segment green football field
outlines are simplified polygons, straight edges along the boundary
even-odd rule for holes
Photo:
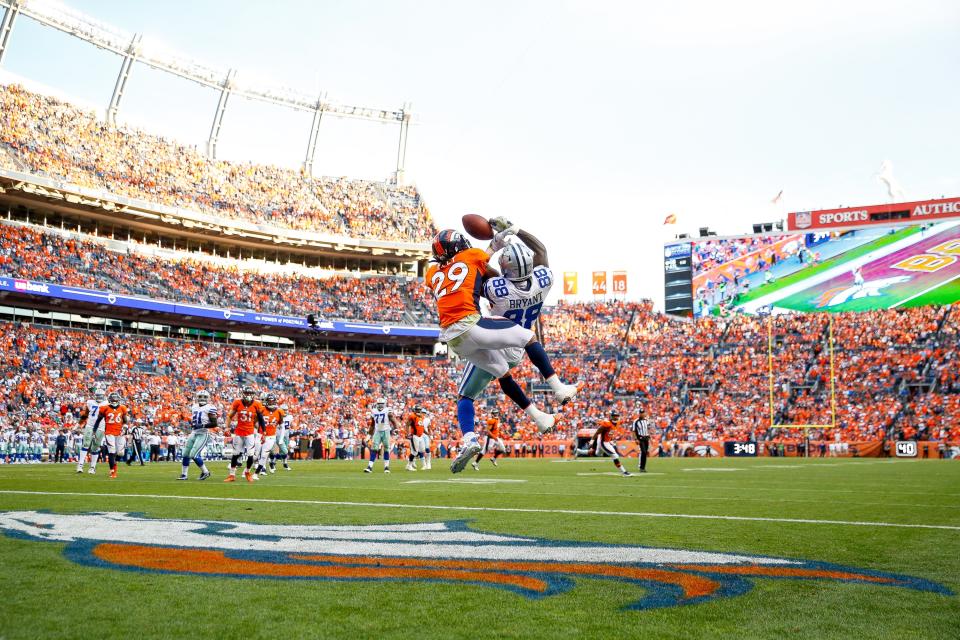
[[[613,475],[610,461],[507,460],[453,477],[440,460],[431,471],[407,472],[396,462],[392,474],[362,474],[360,462],[303,462],[254,484],[224,484],[225,463],[212,462],[213,480],[177,482],[178,464],[120,468],[120,479],[74,474],[72,465],[0,466],[0,565],[5,569],[0,635],[5,638],[730,638],[958,638],[960,600],[960,463],[935,460],[819,459],[653,459],[648,474],[625,478]]]

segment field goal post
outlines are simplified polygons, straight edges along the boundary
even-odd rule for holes
[[[836,427],[836,399],[835,366],[834,322],[832,313],[827,312],[829,319],[828,329],[829,337],[831,419],[830,424],[775,424],[774,392],[773,341],[773,315],[768,315],[768,364],[770,429],[778,428],[783,429],[802,429],[808,434],[810,429],[832,429]],[[805,457],[810,457],[809,436],[805,435]]]

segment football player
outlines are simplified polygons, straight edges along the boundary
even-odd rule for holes
[[[491,410],[491,417],[486,420],[486,432],[483,447],[476,457],[472,464],[474,470],[479,471],[479,464],[485,454],[492,453],[491,462],[494,467],[497,467],[497,458],[506,451],[500,430],[500,424],[499,409],[495,407]]]
[[[592,451],[597,457],[605,455],[611,457],[617,470],[621,472],[623,476],[630,476],[632,475],[625,469],[620,461],[618,452],[612,440],[612,436],[611,432],[619,423],[620,415],[616,410],[612,410],[609,414],[609,420],[601,420],[587,447],[583,449],[574,448],[574,457],[589,455]]]
[[[422,424],[424,431],[422,436],[424,456],[424,462],[423,469],[428,470],[432,469],[432,450],[431,452],[432,442],[431,433],[430,429],[432,421],[432,416],[425,412],[422,418]]]
[[[230,464],[228,477],[223,482],[236,482],[236,471],[241,457],[246,456],[246,469],[243,474],[247,481],[252,483],[256,480],[250,470],[254,462],[255,432],[257,426],[263,427],[266,410],[256,397],[256,391],[250,386],[244,386],[240,398],[234,400],[228,412],[225,428],[230,428],[232,421],[236,416],[236,427],[233,432],[233,453]]]
[[[266,412],[264,415],[264,425],[261,431],[263,439],[261,444],[258,465],[254,476],[258,476],[267,472],[266,466],[277,440],[278,431],[285,418],[285,411],[279,407],[279,403],[276,394],[268,393],[266,399]]]
[[[542,411],[533,404],[509,373],[511,366],[510,359],[517,349],[522,348],[553,390],[555,398],[563,405],[578,392],[577,386],[564,384],[556,374],[545,351],[533,332],[505,318],[481,317],[479,302],[485,279],[500,276],[499,272],[488,264],[490,254],[483,250],[473,248],[463,235],[447,228],[436,235],[432,243],[433,264],[428,268],[425,279],[436,298],[441,329],[440,339],[461,357],[497,379],[503,392],[533,419],[542,434],[555,425],[555,416]],[[458,421],[464,442],[451,466],[452,473],[459,473],[481,449],[474,428],[475,409],[473,399],[462,393],[470,378],[461,381],[457,404]]]
[[[201,390],[196,393],[194,402],[190,407],[191,418],[190,423],[192,431],[183,448],[182,467],[182,472],[178,480],[187,480],[191,459],[201,469],[199,480],[207,480],[211,475],[205,463],[203,456],[204,451],[211,439],[208,429],[217,428],[218,409],[211,401],[209,391]]]
[[[98,413],[93,429],[96,433],[101,422],[104,423],[104,439],[106,443],[108,459],[110,469],[109,478],[113,479],[117,478],[117,454],[123,440],[122,434],[128,421],[129,409],[121,403],[121,398],[118,392],[111,392],[108,396],[107,403],[99,408]]]
[[[423,434],[424,436],[423,418],[424,410],[418,404],[406,418],[407,433],[410,449],[408,456],[407,471],[416,471],[417,469],[415,458],[419,458],[421,466],[425,470]]]
[[[287,460],[289,454],[290,436],[293,426],[293,419],[291,415],[287,413],[287,406],[280,406],[284,412],[284,416],[277,430],[277,435],[276,440],[279,452],[275,455],[271,453],[269,457],[269,469],[270,473],[275,473],[276,464],[276,460],[280,459],[285,470],[290,471],[291,468]]]
[[[97,431],[95,426],[100,408],[106,400],[106,395],[100,388],[92,387],[93,397],[86,401],[81,417],[84,427],[82,441],[76,473],[83,473],[83,468],[89,452],[90,463],[89,468],[89,474],[95,474],[96,467],[103,438],[103,431]]]
[[[387,405],[386,399],[381,397],[376,400],[371,414],[368,432],[372,437],[370,448],[370,457],[368,465],[364,470],[365,473],[371,473],[376,459],[381,447],[383,448],[384,473],[390,473],[389,465],[390,461],[390,433],[392,428],[399,428],[399,423]]]

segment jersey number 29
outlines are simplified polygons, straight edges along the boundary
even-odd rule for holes
[[[432,276],[431,281],[435,297],[438,299],[446,295],[451,292],[458,290],[463,284],[469,273],[469,268],[464,262],[458,262],[451,265],[446,273],[443,271],[438,271]],[[452,288],[448,289],[445,285],[448,278],[454,283]]]

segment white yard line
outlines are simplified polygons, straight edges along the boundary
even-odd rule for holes
[[[960,273],[950,278],[915,294],[894,304],[890,308],[892,309],[900,306],[912,300],[951,282],[959,278],[960,278]]]
[[[227,502],[353,507],[368,507],[388,509],[518,513],[655,518],[690,519],[801,524],[827,525],[960,531],[960,526],[948,525],[894,523],[879,522],[737,516],[646,512],[521,508],[439,505],[338,501],[228,497],[187,496],[179,495],[61,492],[14,490],[0,490],[0,494],[13,495],[56,496],[131,498],[171,500]]]

